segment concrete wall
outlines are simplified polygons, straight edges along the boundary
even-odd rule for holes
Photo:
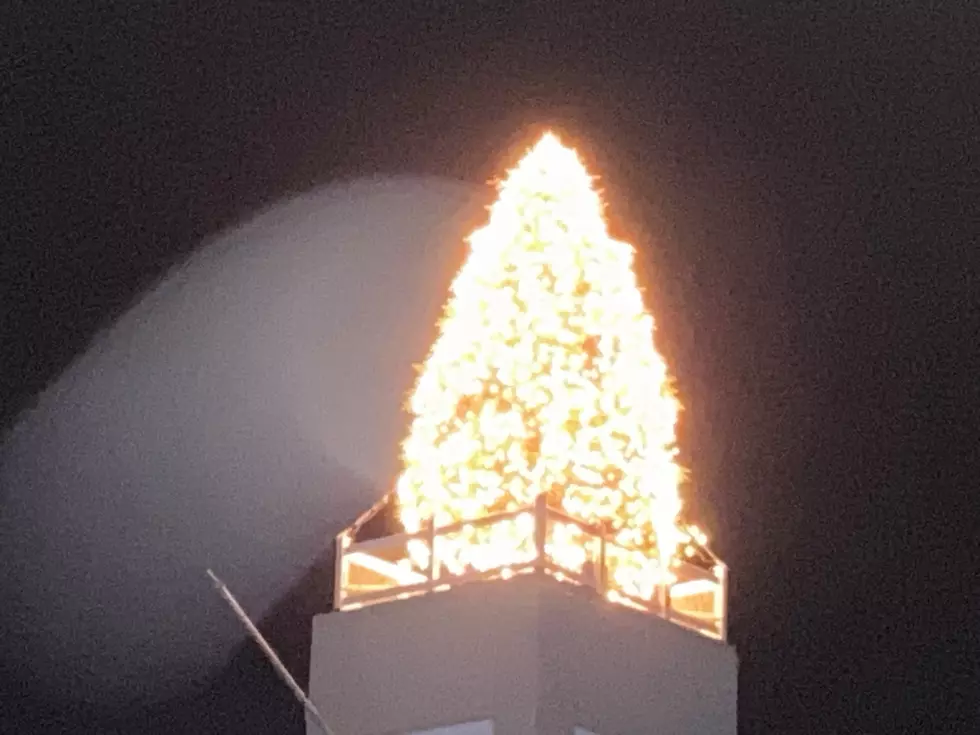
[[[310,696],[334,730],[345,735],[375,735],[401,733],[487,718],[495,720],[495,732],[532,735],[538,688],[538,595],[521,593],[527,580],[511,580],[512,584],[474,583],[446,592],[371,606],[361,610],[317,616],[314,620],[310,678]]]
[[[493,720],[482,720],[475,722],[468,722],[422,731],[417,731],[409,735],[493,735]]]
[[[601,735],[655,734],[660,735],[736,735],[737,659],[733,648],[652,616],[604,602],[587,589],[557,584],[548,586],[542,598],[542,623],[539,629],[541,684],[537,732],[567,735],[578,725]]]
[[[357,611],[318,616],[314,621],[310,684],[312,698],[332,726],[346,735],[388,735],[492,717],[497,735],[568,734],[578,725],[603,735],[736,735],[737,660],[733,649],[659,619],[607,603],[590,591],[534,575],[506,581],[467,584],[446,592],[377,605]]]

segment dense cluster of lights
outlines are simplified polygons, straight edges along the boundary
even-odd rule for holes
[[[654,347],[654,321],[644,306],[633,268],[633,247],[609,237],[598,192],[575,152],[547,133],[504,180],[486,225],[470,236],[471,253],[454,281],[439,336],[422,368],[410,405],[413,421],[403,448],[404,470],[395,485],[399,514],[406,531],[416,532],[429,522],[441,526],[528,507],[543,492],[549,505],[604,531],[616,545],[610,569],[610,589],[649,599],[667,571],[667,563],[692,537],[678,525],[680,469],[675,460],[675,427],[679,405],[669,386],[666,364]],[[534,517],[525,512],[505,522],[465,525],[458,531],[440,538],[439,562],[452,574],[519,564],[534,558]],[[546,542],[547,554],[560,566],[579,572],[595,552],[594,538],[576,524],[551,523]],[[417,567],[427,564],[428,547],[417,541],[410,551]]]

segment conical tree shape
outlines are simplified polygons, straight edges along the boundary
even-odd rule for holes
[[[525,506],[545,492],[549,503],[571,515],[614,531],[617,542],[672,554],[683,534],[677,530],[679,468],[675,462],[674,435],[679,405],[670,390],[665,363],[654,347],[654,321],[645,309],[633,268],[633,247],[610,238],[592,180],[574,152],[547,133],[504,180],[486,226],[470,236],[471,253],[455,279],[438,338],[425,362],[409,407],[414,418],[404,447],[404,470],[397,483],[398,512],[407,531],[416,531],[430,518],[439,526]],[[485,568],[495,564],[479,556],[492,555],[497,562],[518,561],[528,550],[510,529],[468,529],[458,565]]]

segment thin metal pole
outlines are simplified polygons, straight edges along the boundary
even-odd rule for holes
[[[721,640],[727,642],[728,636],[728,598],[729,572],[726,565],[720,563],[721,569],[721,573],[719,583],[719,588],[715,593],[715,613],[718,623]]]
[[[439,571],[438,563],[436,557],[436,533],[435,518],[434,516],[428,520],[426,529],[429,552],[429,556],[427,568],[427,575],[430,585],[435,581],[438,575]]]
[[[600,543],[596,579],[597,589],[600,595],[605,599],[607,592],[607,558],[606,535],[604,529],[601,529],[599,539]]]
[[[548,512],[546,495],[543,492],[536,497],[534,505],[535,533],[534,537],[537,557],[536,564],[540,569],[545,569],[548,560],[545,557],[545,550],[547,535]]]
[[[209,568],[207,573],[218,591],[227,602],[273,666],[279,676],[290,689],[309,714],[313,721],[325,735],[336,735],[326,723],[317,709],[291,675],[268,643],[226,586]]]
[[[345,571],[346,565],[344,559],[348,541],[348,537],[346,531],[342,531],[336,537],[336,551],[334,563],[334,587],[333,608],[336,610],[342,610],[345,602],[345,590],[346,586]]]

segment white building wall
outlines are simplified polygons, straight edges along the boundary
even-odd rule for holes
[[[468,722],[426,730],[416,731],[408,735],[494,735],[493,723],[490,719],[474,722]]]
[[[736,735],[737,660],[732,648],[656,618],[608,603],[590,591],[534,575],[505,581],[466,584],[448,591],[315,618],[310,681],[311,698],[334,728],[345,735],[396,735],[491,719],[495,735],[570,735],[577,726],[604,735]]]
[[[484,719],[493,719],[495,733],[532,735],[537,693],[537,596],[507,594],[506,585],[472,584],[461,588],[402,601],[379,604],[356,611],[317,616],[314,620],[309,696],[338,733],[345,735],[392,735]],[[508,604],[503,608],[496,599],[502,591]]]
[[[542,674],[537,723],[540,732],[567,735],[577,726],[602,735],[736,735],[737,659],[733,648],[658,618],[604,602],[588,590],[568,585],[549,587],[539,636]]]

